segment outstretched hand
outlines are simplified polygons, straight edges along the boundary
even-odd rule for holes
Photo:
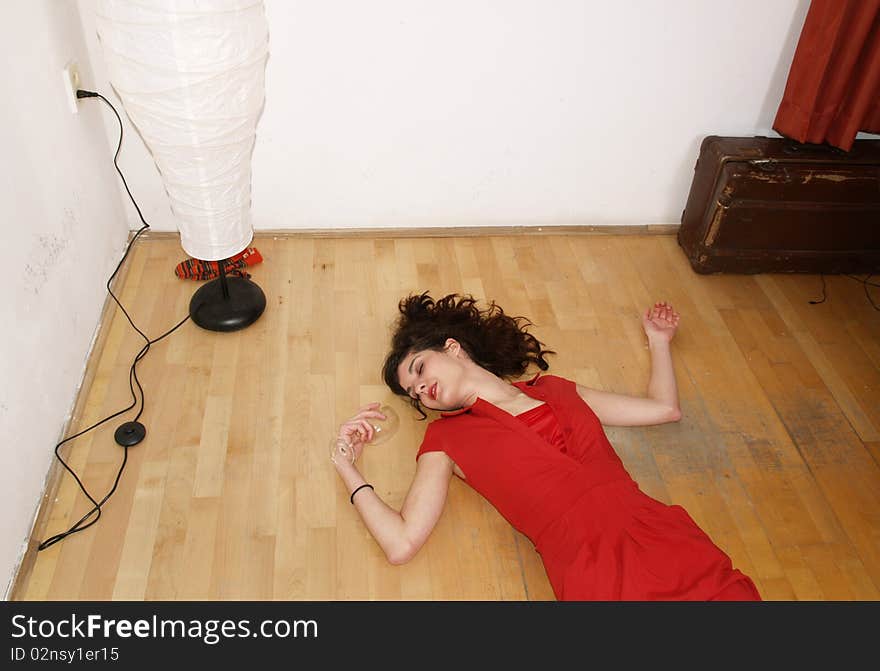
[[[335,449],[331,454],[331,460],[336,464],[339,459],[353,464],[359,457],[367,443],[373,439],[375,432],[374,426],[368,421],[370,418],[385,419],[385,415],[379,411],[380,403],[375,402],[362,407],[357,414],[344,422],[339,428],[336,439]]]
[[[659,341],[670,342],[675,335],[680,319],[680,315],[674,310],[672,306],[665,302],[656,302],[653,307],[647,309],[642,319],[643,326],[649,341]]]

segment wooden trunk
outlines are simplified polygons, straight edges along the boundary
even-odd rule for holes
[[[849,153],[831,147],[800,144],[784,138],[707,136],[702,142],[687,203],[683,213],[678,239],[694,270],[700,273],[726,272],[739,273],[781,272],[836,273],[880,273],[880,140],[857,140]]]

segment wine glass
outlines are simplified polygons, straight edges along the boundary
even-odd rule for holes
[[[385,419],[371,418],[367,420],[374,429],[373,439],[368,443],[372,445],[380,445],[389,441],[395,434],[399,426],[399,415],[390,405],[382,405],[378,411],[385,415]],[[355,449],[341,438],[337,436],[332,438],[329,445],[331,460],[339,456],[348,459],[350,463],[354,463],[355,457]]]
[[[374,430],[374,435],[370,445],[381,445],[390,440],[395,434],[399,426],[400,421],[399,416],[395,410],[390,405],[383,405],[379,408],[379,412],[385,415],[385,419],[373,418],[368,419]]]

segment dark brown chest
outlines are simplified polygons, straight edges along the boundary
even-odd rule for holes
[[[829,147],[799,144],[783,138],[707,136],[702,143],[687,204],[683,212],[678,239],[694,270],[701,273],[727,272],[736,273],[781,272],[838,273],[880,272],[880,140],[857,140],[849,153]]]

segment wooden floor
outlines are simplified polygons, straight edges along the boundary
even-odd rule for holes
[[[404,239],[258,237],[254,242],[266,261],[253,269],[253,278],[267,294],[268,308],[256,324],[232,335],[203,331],[190,322],[153,348],[137,369],[146,393],[147,440],[132,449],[119,486],[96,525],[42,552],[32,551],[37,542],[66,528],[86,511],[88,503],[68,474],[47,497],[11,598],[33,600],[538,600],[554,598],[532,544],[462,482],[454,478],[446,510],[426,546],[409,565],[390,566],[355,513],[328,459],[328,443],[337,423],[366,401],[394,403],[404,420],[395,440],[367,451],[361,465],[368,480],[391,505],[400,506],[415,468],[414,456],[426,424],[382,386],[379,371],[397,301],[410,291],[461,292],[496,299],[508,313],[531,316],[535,334],[557,352],[550,371],[608,391],[643,393],[650,365],[638,312],[655,300],[669,300],[683,315],[673,349],[684,417],[674,425],[607,430],[626,466],[647,493],[664,502],[682,504],[769,600],[877,600],[880,595],[880,318],[858,282],[842,276],[827,277],[827,302],[809,305],[821,296],[821,278],[812,275],[702,276],[694,273],[671,235],[524,235],[520,236]],[[178,280],[171,270],[184,256],[176,238],[138,241],[119,294],[140,328],[154,338],[185,316],[196,282]],[[70,433],[128,405],[130,361],[143,342],[116,313],[95,356]],[[112,435],[121,418],[63,448],[69,462],[96,497],[109,491],[123,455]]]

